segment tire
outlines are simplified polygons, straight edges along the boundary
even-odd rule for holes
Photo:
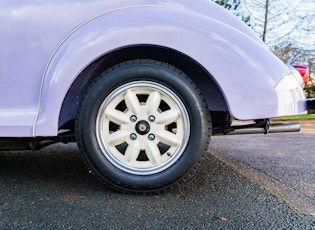
[[[101,74],[88,89],[80,104],[76,121],[76,139],[85,162],[91,171],[95,174],[110,187],[122,192],[149,193],[164,190],[177,184],[185,178],[189,176],[191,172],[199,166],[206,153],[210,139],[211,127],[210,115],[206,103],[199,90],[187,76],[175,67],[158,61],[143,59],[120,63]]]

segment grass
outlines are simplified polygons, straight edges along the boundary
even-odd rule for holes
[[[303,115],[291,116],[287,116],[272,118],[271,120],[275,121],[284,120],[300,120],[311,119],[315,119],[315,114],[305,114]]]

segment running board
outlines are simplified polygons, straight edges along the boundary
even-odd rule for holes
[[[247,125],[241,125],[231,126],[226,129],[217,129],[213,130],[213,135],[233,135],[252,134],[263,134],[272,133],[293,132],[299,132],[301,128],[300,124],[297,122],[290,122],[274,123],[270,124],[269,121],[268,122],[251,124]]]

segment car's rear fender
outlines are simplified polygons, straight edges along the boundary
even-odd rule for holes
[[[40,108],[34,129],[34,136],[52,136],[57,135],[59,114],[65,97],[72,84],[82,71],[99,58],[122,47],[141,45],[152,45],[169,48],[177,51],[191,58],[213,76],[215,81],[222,92],[232,115],[239,119],[250,119],[278,116],[278,101],[275,89],[277,84],[288,70],[280,61],[259,42],[247,35],[219,21],[190,12],[162,7],[139,7],[119,10],[98,17],[86,23],[69,35],[55,52],[48,65],[42,83]]]

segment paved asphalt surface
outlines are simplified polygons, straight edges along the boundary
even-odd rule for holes
[[[75,145],[55,145],[36,152],[21,151],[7,152],[0,152],[0,229],[300,229],[315,230],[315,218],[298,210],[292,200],[283,199],[284,194],[272,192],[266,181],[252,180],[253,176],[266,169],[268,176],[266,180],[279,181],[285,184],[292,180],[293,190],[297,189],[297,193],[304,191],[302,198],[309,199],[307,203],[314,202],[314,185],[309,181],[314,181],[314,157],[310,158],[313,162],[307,162],[307,153],[314,153],[312,147],[314,142],[299,144],[301,134],[274,134],[270,137],[262,135],[247,136],[221,137],[213,137],[211,147],[207,158],[199,170],[189,179],[176,189],[157,195],[129,195],[112,192],[102,185],[88,173],[79,156],[78,150]],[[299,178],[304,174],[297,165],[301,163],[306,165],[306,170],[310,177]],[[286,157],[287,151],[298,154],[303,153],[301,157]],[[290,167],[283,167],[279,162],[282,158]],[[246,171],[246,167],[251,169],[255,172],[251,174]],[[305,134],[310,141],[314,134]],[[298,168],[298,172],[287,175],[288,171],[294,171]],[[310,192],[299,189],[304,186]],[[281,151],[280,142],[284,143]]]
[[[284,134],[252,135],[234,136],[214,137],[212,140],[211,150],[223,159],[231,163],[234,167],[275,193],[281,196],[301,210],[315,217],[315,120],[306,120],[300,121],[301,127],[301,132],[297,133]]]

